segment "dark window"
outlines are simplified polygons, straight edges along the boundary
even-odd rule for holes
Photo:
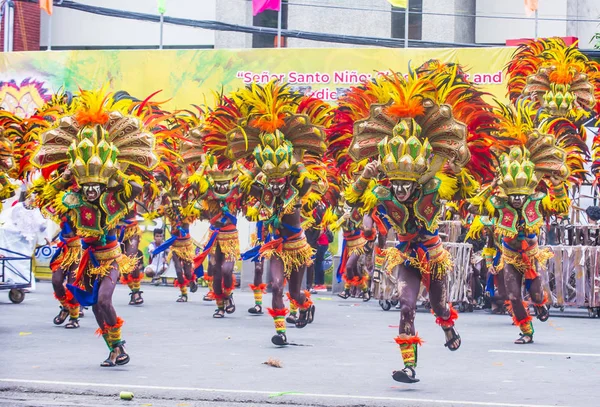
[[[253,26],[258,27],[277,28],[278,22],[278,11],[267,10],[253,17]],[[253,48],[274,48],[276,45],[276,35],[264,34],[253,34],[252,44]],[[282,14],[282,20],[281,29],[288,29],[288,7],[287,0],[282,0],[281,12]],[[285,42],[281,44],[284,46]]]
[[[422,40],[422,8],[423,0],[409,0],[409,39]],[[391,20],[391,37],[404,39],[405,27],[405,9],[403,8],[392,7]]]

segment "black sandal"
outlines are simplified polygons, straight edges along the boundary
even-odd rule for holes
[[[307,310],[301,310],[299,313],[299,317],[296,319],[295,324],[296,328],[300,329],[305,327],[308,323],[308,315],[310,311],[310,309],[314,306],[310,306]]]
[[[135,292],[131,292],[129,295],[130,295],[130,300],[128,304],[129,305],[135,305],[136,303],[136,299],[135,301],[136,294]]]
[[[112,353],[113,352],[109,353],[109,357],[99,365],[102,367],[115,367],[116,365],[117,364],[110,359]]]
[[[191,292],[194,293],[198,290],[198,285],[196,281],[197,280],[192,280],[191,282],[190,280],[189,287]]]
[[[235,312],[236,308],[235,304],[233,300],[233,296],[232,293],[226,301],[227,305],[226,304],[225,310],[227,314],[232,314]]]
[[[534,305],[534,308],[536,312],[536,317],[539,321],[544,322],[545,322],[549,319],[550,315],[548,308],[544,305]]]
[[[258,315],[263,314],[262,306],[258,304],[255,304],[254,306],[248,309],[248,312],[253,315]]]
[[[520,334],[520,337],[516,340],[513,342],[516,344],[530,344],[534,342],[533,340],[533,336],[531,335]]]
[[[207,294],[203,297],[203,301],[215,301],[214,295],[213,297],[210,293],[208,294]]]
[[[368,302],[372,298],[371,291],[369,290],[363,292],[363,299],[362,297],[363,302]]]
[[[219,308],[214,312],[213,317],[219,319],[224,318],[225,314],[225,309],[221,309]]]
[[[272,343],[277,346],[285,346],[289,344],[287,341],[287,338],[285,334],[283,333],[279,333],[275,335],[274,335],[271,340]]]
[[[410,383],[408,384],[419,382],[420,380],[416,378],[416,373],[414,369],[414,368],[408,366],[403,369],[399,371],[394,371],[392,375],[393,379],[398,382],[406,383]]]
[[[56,325],[62,325],[65,321],[69,315],[69,310],[66,308],[61,306],[60,308],[61,310],[57,316],[53,319],[53,323]],[[64,314],[64,318],[63,316]]]
[[[307,319],[309,324],[313,322],[314,321],[314,317],[316,309],[317,308],[313,305],[312,304],[308,311],[308,314]]]
[[[348,299],[351,295],[349,290],[345,290],[342,292],[337,294],[337,296],[343,299]]]
[[[184,294],[185,295],[180,295],[180,297],[175,301],[180,303],[184,302],[188,302],[188,296]]]
[[[142,291],[138,291],[137,294],[137,298],[135,300],[135,305],[140,305],[144,303],[144,301],[141,295],[144,292]]]
[[[130,362],[130,356],[125,352],[124,347],[125,341],[123,341],[118,345],[113,346],[113,351],[119,350],[119,353],[116,358],[116,365],[124,365]]]
[[[454,328],[455,327],[451,327],[449,328],[443,328],[444,333],[445,332],[452,331],[452,337],[446,342],[444,346],[448,348],[451,351],[455,351],[459,349],[462,343],[460,335],[458,334]],[[452,344],[458,340],[458,345],[454,348],[450,346]]]
[[[297,316],[295,314],[291,314],[286,317],[286,322],[292,324],[296,325],[295,324],[297,320]]]
[[[65,325],[65,328],[68,329],[76,329],[80,327],[79,323],[77,318],[70,318],[69,322]]]

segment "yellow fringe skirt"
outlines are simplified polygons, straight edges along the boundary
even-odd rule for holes
[[[69,240],[61,249],[61,253],[50,265],[50,267],[53,272],[61,269],[65,270],[69,270],[71,266],[80,262],[82,254],[81,240],[77,237],[76,237]]]
[[[532,279],[540,275],[538,268],[545,268],[549,259],[553,258],[553,253],[548,249],[540,249],[538,245],[535,245],[524,252],[524,254],[517,251],[513,251],[503,246],[501,249],[502,253],[498,269],[502,269],[507,264],[511,265],[519,272],[525,275],[525,278]],[[532,270],[535,274],[535,275],[527,273]],[[524,255],[526,256],[529,261],[526,261]]]
[[[137,236],[141,239],[142,235],[142,231],[138,225],[136,221],[135,223],[124,225],[124,232],[122,242],[125,242],[129,240],[135,236]]]
[[[408,262],[408,265],[418,270],[423,275],[429,275],[432,280],[440,280],[454,267],[450,253],[443,247],[441,240],[431,245],[425,245],[426,251],[416,245],[409,245],[405,253],[396,247],[392,247],[385,250],[385,270],[390,273],[399,265]]]
[[[182,239],[177,239],[173,244],[167,257],[167,263],[171,260],[173,255],[175,255],[185,262],[190,263],[194,263],[195,253],[195,247],[191,238],[187,237]]]
[[[118,268],[121,273],[127,272],[127,270],[133,270],[137,263],[136,259],[133,259],[123,254],[119,245],[114,247],[94,250],[93,254],[99,264],[99,267],[94,267],[91,260],[88,261],[85,270],[86,274],[93,279],[98,278],[102,278],[109,274],[114,261],[117,263]]]
[[[293,271],[297,271],[301,266],[309,266],[313,264],[313,260],[312,258],[315,252],[313,248],[308,243],[305,236],[301,236],[301,237],[284,241],[280,238],[265,244],[261,250],[261,256],[267,259],[270,259],[274,257],[279,257],[282,261],[284,265],[284,271],[285,277],[289,279],[290,276]]]
[[[215,255],[217,250],[217,246],[220,247],[221,253],[223,253],[225,262],[236,262],[240,257],[240,249],[238,231],[234,230],[232,231],[219,231],[215,241],[209,253],[211,255]]]
[[[361,232],[359,235],[353,235],[353,232],[347,233],[349,234],[344,233],[344,238],[346,242],[346,248],[348,253],[348,257],[355,255],[360,256],[365,254],[365,246],[367,241]]]

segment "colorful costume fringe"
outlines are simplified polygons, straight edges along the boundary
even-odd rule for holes
[[[263,245],[260,250],[260,255],[268,260],[275,256],[280,258],[284,265],[284,276],[289,279],[293,271],[297,271],[300,267],[313,265],[313,261],[314,249],[308,243],[303,233],[301,233],[286,239],[282,238],[278,238]]]
[[[359,229],[352,231],[344,231],[343,235],[344,239],[342,249],[342,253],[339,266],[336,274],[339,282],[343,275],[345,281],[347,261],[353,255],[360,256],[365,254],[365,247],[367,240]]]
[[[176,255],[178,258],[187,263],[194,263],[195,253],[195,247],[191,238],[188,233],[183,237],[177,237],[172,243],[170,247],[170,251],[167,257],[167,263],[172,260],[173,255]]]
[[[50,269],[54,272],[61,269],[64,270],[69,270],[69,267],[80,262],[82,254],[81,242],[79,237],[64,238],[60,235],[60,241],[57,246],[59,250],[55,254],[51,260],[50,265]]]
[[[387,273],[391,273],[395,267],[401,264],[406,264],[418,270],[421,274],[424,285],[428,288],[431,280],[441,280],[453,266],[453,263],[449,252],[443,247],[441,239],[436,234],[432,236],[430,235],[428,240],[422,241],[417,240],[419,235],[417,234],[410,234],[408,235],[399,235],[397,239],[401,242],[395,247],[389,248],[385,250],[386,256],[385,260]]]
[[[415,368],[417,365],[417,346],[422,346],[422,341],[417,332],[417,334],[413,336],[405,334],[401,334],[395,338],[395,341],[399,346],[401,353],[402,358],[405,366]]]
[[[122,339],[121,328],[124,323],[124,320],[117,316],[117,323],[112,326],[105,324],[103,328],[97,328],[96,334],[102,336],[110,351],[112,352],[116,346],[122,345],[124,342]]]
[[[446,319],[440,316],[436,316],[436,324],[440,326],[445,329],[447,329],[452,328],[455,324],[456,319],[458,319],[458,312],[454,309],[450,303],[448,304],[449,308],[449,315]]]
[[[132,262],[136,261],[123,254],[117,240],[113,241],[104,245],[94,245],[99,240],[92,238],[86,238],[82,240],[84,249],[77,275],[75,285],[80,285],[85,274],[92,280],[97,279],[101,279],[109,274],[113,266],[113,262],[116,262],[120,270],[127,270],[131,269],[136,265]]]
[[[238,232],[235,225],[227,225],[219,230],[216,236],[216,240],[210,249],[210,255],[216,255],[217,247],[220,247],[221,253],[223,254],[225,262],[236,262],[240,257],[240,249]]]
[[[503,243],[501,251],[502,254],[499,267],[504,267],[505,264],[511,265],[524,276],[526,280],[532,280],[539,276],[538,266],[539,267],[545,268],[547,261],[553,257],[553,253],[547,249],[540,249],[537,243],[529,245],[523,240],[523,249],[519,250],[515,250],[513,249],[505,243]]]
[[[71,319],[78,319],[80,311],[80,306],[79,304],[73,295],[69,290],[65,290],[65,295],[61,297],[57,296],[55,292],[54,296],[60,303],[63,308],[69,311],[69,315]]]
[[[262,302],[263,294],[266,294],[266,291],[267,285],[263,283],[257,286],[252,284],[248,284],[253,293],[255,302],[255,306],[256,305],[262,306]]]
[[[275,328],[277,334],[286,334],[286,325],[285,316],[287,315],[288,311],[286,308],[278,309],[267,308],[268,311],[271,317],[273,317]]]

